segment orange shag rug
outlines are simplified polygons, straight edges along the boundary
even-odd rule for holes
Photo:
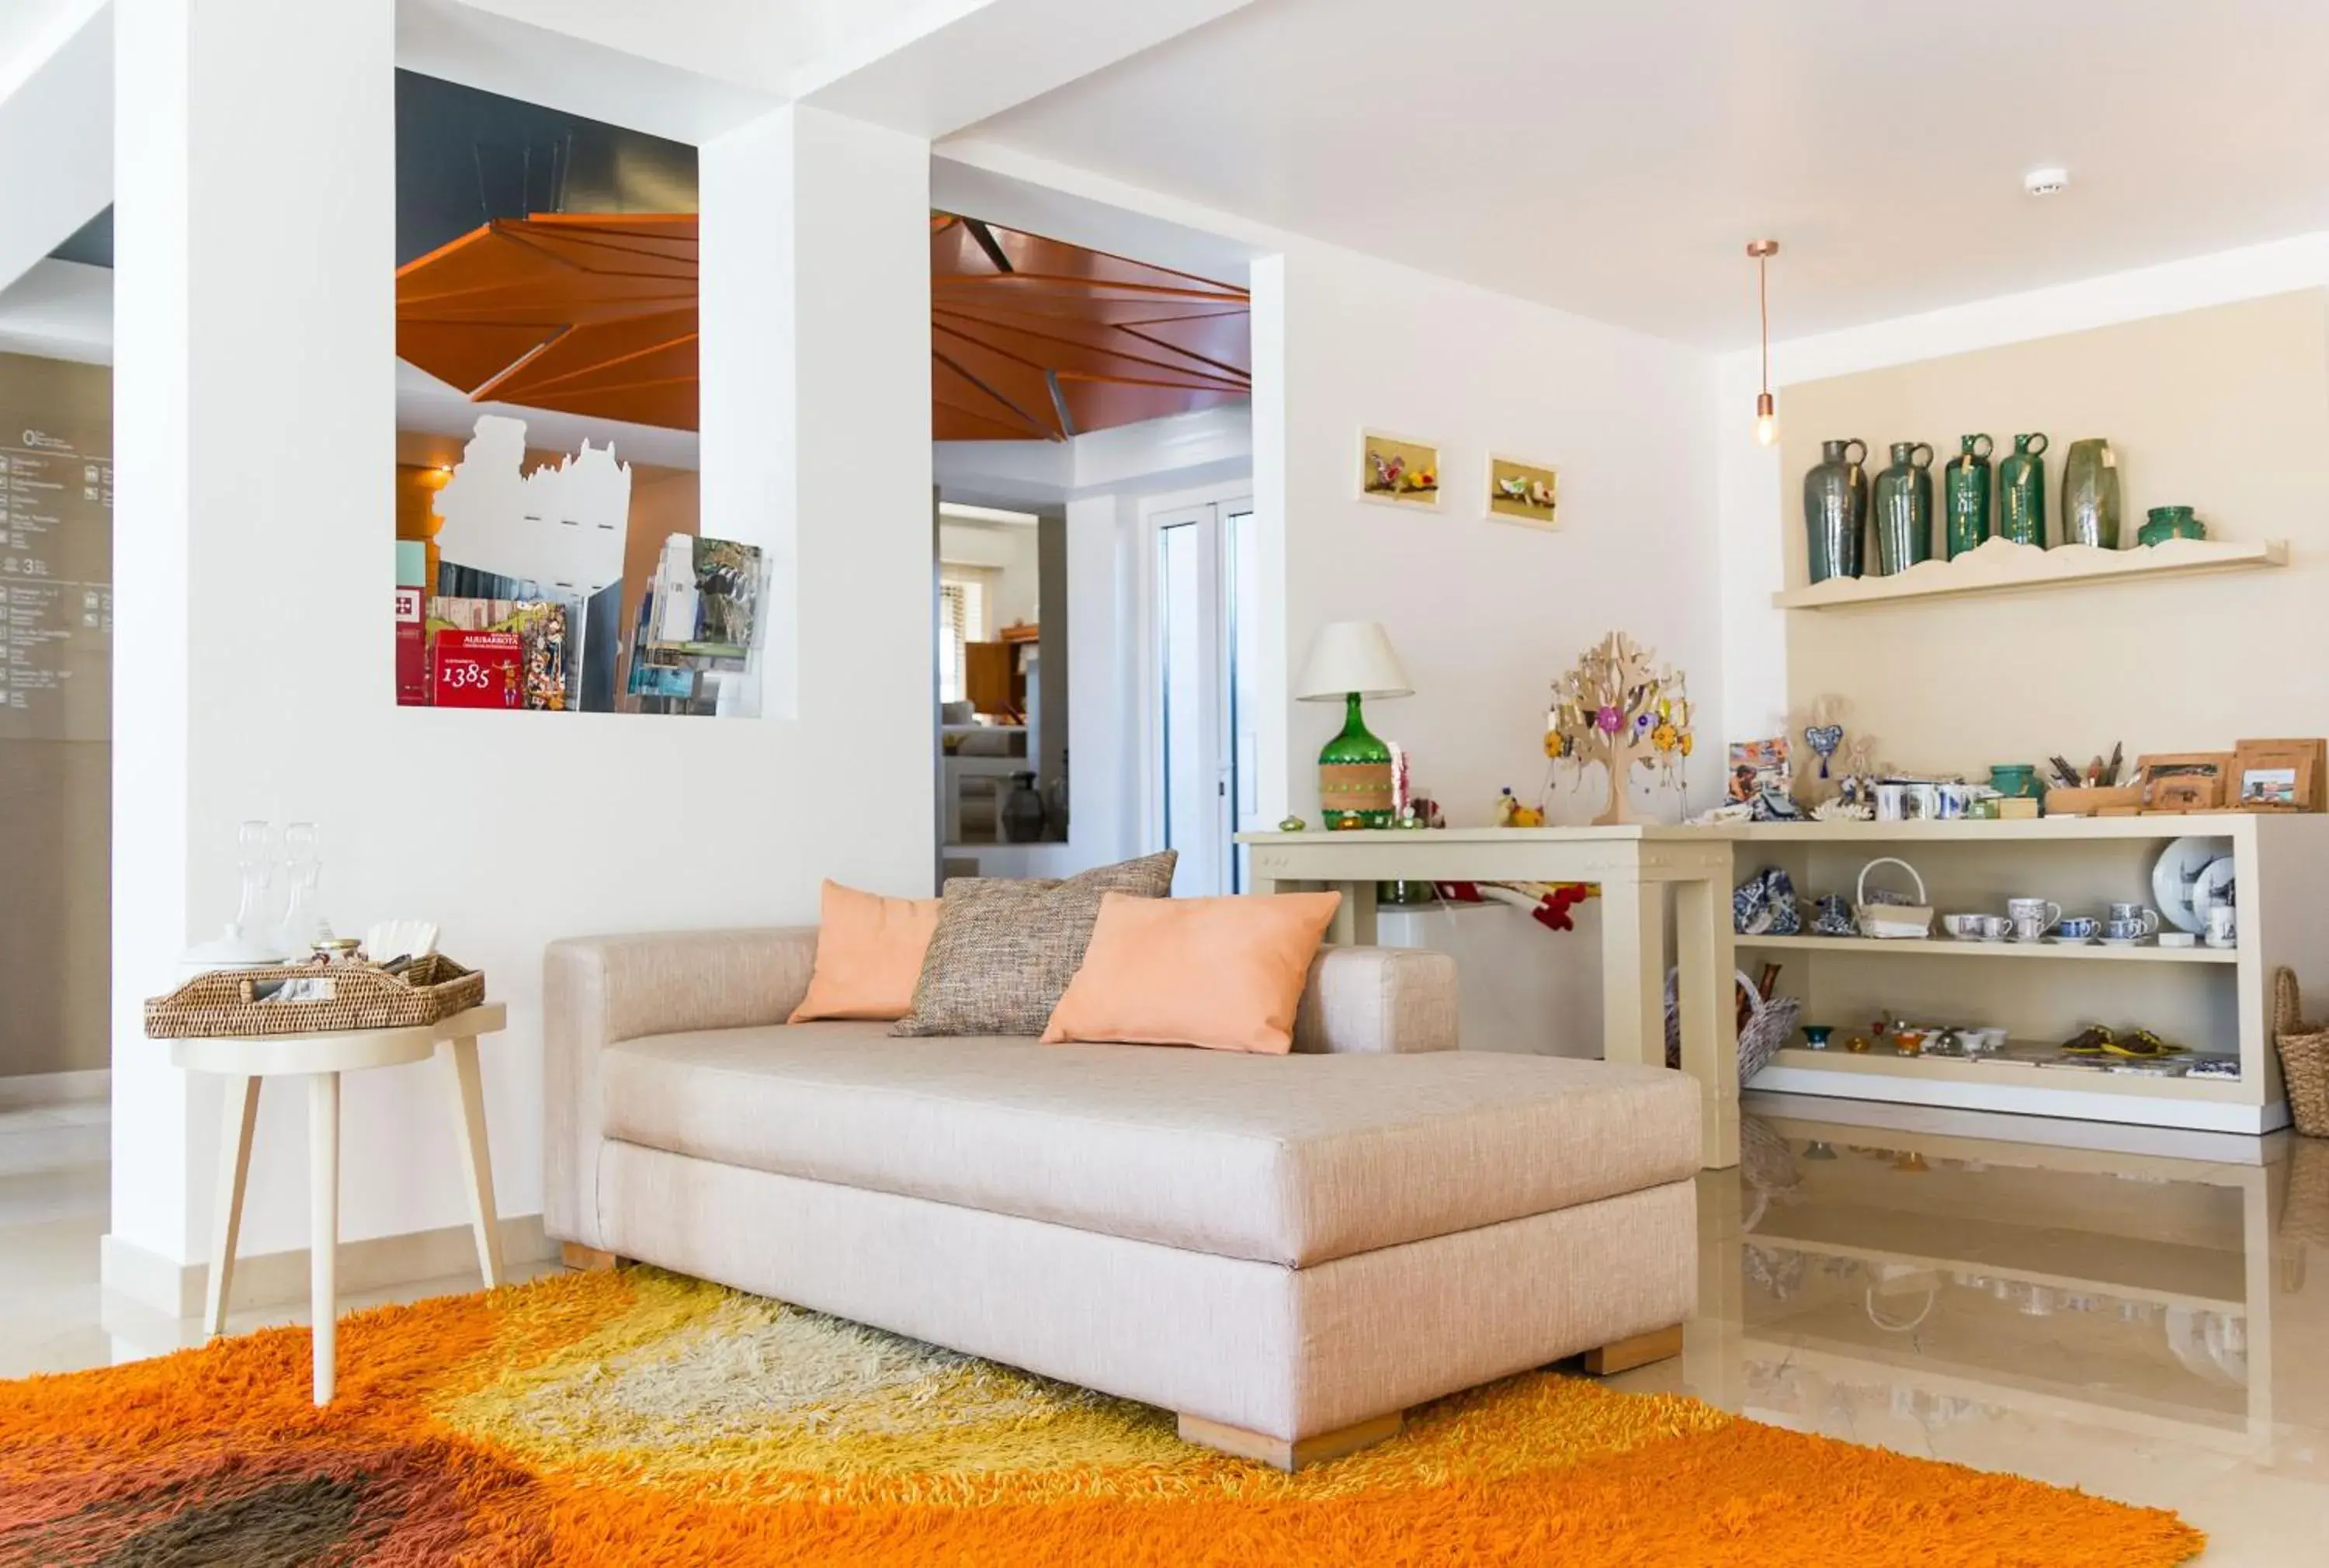
[[[650,1271],[627,1269],[363,1312],[342,1324],[339,1402],[325,1412],[308,1403],[306,1332],[273,1329],[116,1368],[0,1384],[0,1564],[976,1564],[1074,1568],[1090,1564],[1748,1565],[1853,1563],[1857,1568],[2166,1568],[2199,1552],[2202,1538],[2172,1514],[1760,1425],[1683,1398],[1617,1394],[1581,1380],[1533,1373],[1419,1408],[1392,1442],[1293,1477],[1178,1442],[1171,1415],[773,1302]]]

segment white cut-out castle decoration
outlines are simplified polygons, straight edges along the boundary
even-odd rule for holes
[[[621,579],[632,484],[631,468],[615,459],[612,445],[595,448],[586,437],[579,453],[530,473],[524,472],[526,421],[497,415],[481,415],[451,476],[434,497],[434,511],[443,521],[436,540],[445,562],[509,577],[534,580],[543,590],[570,592],[586,598]]]

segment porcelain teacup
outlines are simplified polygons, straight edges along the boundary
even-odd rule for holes
[[[2139,903],[2116,902],[2108,905],[2108,921],[2114,924],[2129,923],[2139,928],[2125,934],[2130,936],[2149,935],[2160,928],[2161,918],[2157,912]],[[2109,934],[2117,937],[2120,933],[2115,931]]]
[[[2093,917],[2074,916],[2060,919],[2057,928],[2060,936],[2071,941],[2085,941],[2092,938],[2100,927],[2100,923]]]
[[[1944,917],[1944,927],[1952,937],[1962,939],[1976,939],[1985,934],[1985,921],[1990,917],[1978,914],[1950,914]]]
[[[2041,915],[2018,915],[2012,917],[2011,924],[2013,939],[2019,942],[2038,942],[2046,934],[2053,924]]]
[[[1998,915],[1982,915],[1973,918],[1978,923],[1974,934],[1985,940],[2002,940],[2012,933],[2013,924],[2009,917]]]
[[[2010,898],[2007,902],[2007,914],[2016,924],[2018,935],[2021,922],[2032,919],[2038,923],[2034,934],[2042,934],[2055,926],[2062,918],[2062,910],[2060,905],[2050,900],[2034,897]]]
[[[2113,942],[2125,942],[2139,940],[2153,934],[2156,925],[2138,918],[2115,918],[2104,923],[2103,934]]]

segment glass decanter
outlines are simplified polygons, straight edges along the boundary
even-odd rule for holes
[[[291,822],[284,832],[285,875],[288,888],[288,901],[278,936],[288,955],[295,960],[306,957],[316,943],[332,936],[331,927],[319,912],[316,895],[321,875],[318,831],[313,822]]]
[[[269,941],[273,929],[269,916],[276,857],[271,823],[263,820],[243,821],[238,831],[238,861],[240,881],[238,910],[229,934],[242,943]]]

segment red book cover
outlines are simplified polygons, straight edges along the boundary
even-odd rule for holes
[[[516,633],[444,629],[434,639],[434,700],[439,706],[514,709],[523,706],[523,639]]]
[[[430,693],[420,588],[399,587],[395,591],[396,677],[398,703],[404,706],[429,705]]]

